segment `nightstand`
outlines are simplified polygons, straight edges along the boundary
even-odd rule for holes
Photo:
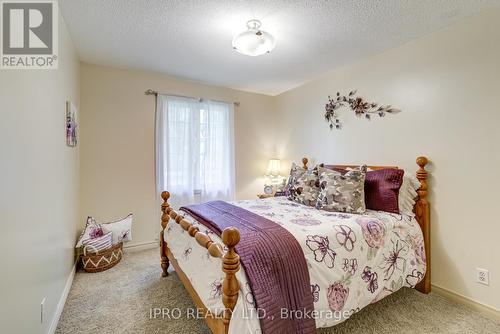
[[[261,199],[270,198],[270,197],[274,197],[274,194],[258,194],[257,197]]]

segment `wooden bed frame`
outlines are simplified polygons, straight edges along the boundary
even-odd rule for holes
[[[161,206],[162,214],[161,220],[160,245],[162,276],[168,276],[168,266],[172,265],[211,330],[215,334],[227,334],[232,313],[238,299],[239,285],[236,275],[240,267],[240,258],[234,250],[240,239],[239,231],[235,228],[226,228],[223,232],[221,238],[225,247],[212,241],[210,237],[179,215],[168,203],[170,192],[164,191],[161,195],[163,202]],[[222,270],[225,274],[222,286],[222,300],[225,308],[222,315],[212,314],[203,303],[191,284],[189,279],[182,270],[164,240],[164,232],[171,218],[178,224],[203,247],[207,249],[210,256],[222,259]],[[417,157],[416,162],[419,168],[415,174],[421,184],[417,192],[419,196],[414,207],[414,212],[423,234],[425,246],[427,268],[424,279],[416,286],[417,290],[427,295],[431,290],[430,243],[430,223],[429,204],[427,200],[428,190],[427,178],[428,174],[425,167],[428,162],[427,157]],[[357,167],[352,165],[328,165],[327,168],[336,168]],[[368,166],[372,169],[399,168],[395,166]],[[308,159],[304,157],[302,161],[305,168],[307,168]]]

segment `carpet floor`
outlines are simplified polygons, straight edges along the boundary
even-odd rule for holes
[[[155,308],[180,309],[185,316],[187,308],[195,307],[175,272],[165,278],[160,277],[159,249],[142,251],[127,252],[121,262],[112,269],[99,273],[91,274],[79,271],[76,275],[56,331],[60,334],[95,333],[105,334],[138,333],[211,333],[203,320],[188,319],[184,316],[179,319],[172,319],[150,316],[150,309]],[[500,333],[500,322],[486,317],[480,313],[460,304],[455,303],[436,294],[423,295],[412,289],[405,288],[375,304],[368,306],[343,323],[331,328],[318,330],[318,334],[345,333]]]

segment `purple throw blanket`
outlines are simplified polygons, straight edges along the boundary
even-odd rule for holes
[[[222,201],[214,201],[202,204],[183,207],[181,209],[220,236],[223,230],[228,227],[236,227],[240,233],[240,241],[236,249],[248,278],[257,309],[264,310],[261,314],[266,316],[260,320],[262,334],[268,334],[315,333],[315,321],[310,315],[314,309],[307,264],[301,246],[292,234],[279,225],[265,218],[241,208]],[[288,316],[282,317],[281,309],[286,309],[288,314],[299,314],[300,318]]]

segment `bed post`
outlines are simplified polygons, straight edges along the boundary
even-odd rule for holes
[[[161,195],[163,202],[161,206],[162,213],[161,220],[161,224],[162,228],[160,232],[160,253],[161,259],[162,277],[168,276],[169,259],[166,254],[166,243],[164,240],[164,232],[168,224],[170,218],[169,214],[171,210],[169,203],[168,205],[168,200],[170,197],[170,193],[166,191],[162,191]]]
[[[417,284],[416,289],[421,292],[427,294],[431,292],[431,264],[430,260],[431,256],[430,245],[430,210],[429,203],[427,199],[428,191],[428,186],[427,182],[428,172],[424,169],[429,160],[425,157],[417,157],[416,162],[419,167],[418,171],[416,172],[416,176],[420,182],[421,186],[417,191],[419,198],[416,203],[414,211],[415,211],[416,218],[422,230],[424,240],[426,259],[426,272],[423,280]]]
[[[222,239],[227,248],[227,250],[222,259],[222,270],[226,275],[223,281],[222,288],[222,300],[225,307],[223,321],[225,333],[228,333],[231,317],[238,298],[239,287],[239,283],[236,277],[236,274],[240,267],[240,259],[234,248],[240,240],[240,236],[239,231],[235,228],[229,227],[224,230],[222,234]]]

